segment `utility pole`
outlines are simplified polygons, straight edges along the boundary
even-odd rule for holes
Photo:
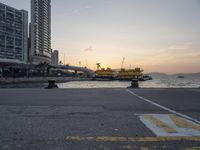
[[[85,62],[86,64],[86,69],[88,67],[88,63],[86,58]]]
[[[121,68],[122,69],[123,69],[125,60],[125,56],[122,61]]]
[[[81,61],[79,61],[79,67],[81,67]]]

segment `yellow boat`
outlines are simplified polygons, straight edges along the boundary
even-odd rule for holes
[[[96,77],[96,78],[107,79],[114,79],[114,71],[110,68],[105,68],[107,69],[104,68],[100,68],[102,69],[98,69],[95,71]]]
[[[136,69],[131,69],[125,70],[127,69],[121,69],[118,73],[117,79],[118,78],[120,80],[132,80],[134,78],[138,78],[143,75],[142,72],[144,71],[139,68],[134,68]]]
[[[97,65],[97,70],[95,71],[96,77],[95,75],[95,79],[100,80],[115,80],[113,79],[122,80],[132,80],[134,78],[139,78],[143,76],[142,72],[144,71],[139,68],[131,69],[129,69],[127,70],[123,68],[119,71],[118,72],[114,71],[110,68],[101,68],[101,67],[100,63],[95,64]]]

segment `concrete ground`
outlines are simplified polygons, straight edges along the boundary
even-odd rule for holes
[[[148,120],[142,121],[141,116],[154,114],[159,115],[165,115],[172,114],[181,118],[186,118],[189,123],[185,123],[181,130],[184,128],[183,132],[195,129],[194,132],[198,134],[200,130],[199,122],[200,120],[200,89],[111,89],[55,89],[51,90],[39,89],[0,89],[0,149],[5,150],[56,150],[116,150],[120,149],[125,150],[133,149],[134,150],[164,149],[168,150],[172,149],[176,150],[181,149],[185,150],[190,149],[200,149],[200,136],[195,136],[191,134],[191,136],[158,136],[156,129],[169,132],[169,135],[173,135],[170,129],[174,127],[168,125],[157,119],[149,120],[156,125],[154,126],[155,131],[148,127]],[[177,126],[181,119],[177,119]]]

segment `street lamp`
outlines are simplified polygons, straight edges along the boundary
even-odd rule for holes
[[[63,62],[65,66],[65,55],[66,57],[65,53],[60,52],[64,57],[64,61]]]

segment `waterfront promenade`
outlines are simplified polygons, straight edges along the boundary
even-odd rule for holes
[[[55,89],[51,90],[41,89],[0,89],[0,149],[4,150],[12,150],[16,149],[23,150],[33,149],[34,150],[40,149],[45,150],[62,150],[66,149],[71,150],[116,150],[120,149],[125,150],[148,150],[155,149],[159,150],[163,149],[168,150],[173,149],[178,150],[199,149],[200,147],[200,89],[133,89],[117,88],[115,89]]]
[[[89,78],[85,78],[71,77],[33,77],[29,78],[25,77],[26,78],[0,78],[0,84],[14,84],[29,83],[48,83],[48,80],[54,79],[57,81],[55,82],[62,83],[72,81],[88,81],[92,80]]]

